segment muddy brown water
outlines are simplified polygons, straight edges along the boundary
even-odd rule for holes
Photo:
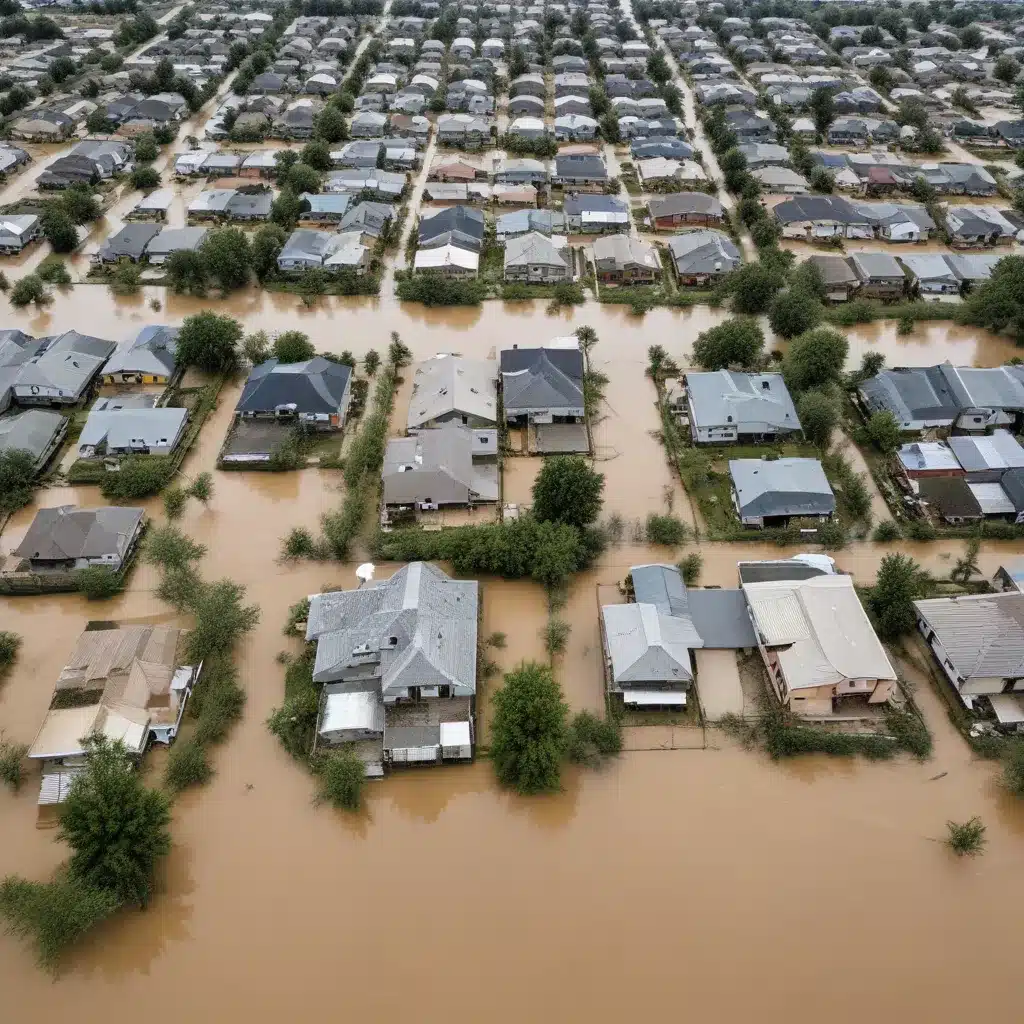
[[[602,773],[568,773],[562,794],[526,802],[495,789],[489,764],[397,775],[370,788],[367,814],[353,820],[312,806],[310,779],[282,753],[263,723],[282,695],[283,670],[274,655],[298,646],[280,634],[288,606],[322,587],[354,584],[353,565],[280,562],[280,539],[295,525],[311,527],[344,496],[339,472],[311,469],[291,474],[217,473],[209,508],[191,502],[181,526],[208,548],[203,573],[244,582],[264,618],[238,652],[248,703],[244,718],[215,756],[216,777],[175,804],[174,845],[160,894],[146,913],[124,915],[91,935],[56,983],[37,971],[20,943],[0,936],[0,987],[13,1022],[74,1013],[83,1023],[125,1019],[125,1007],[143,1005],[154,1022],[178,1020],[182,997],[195,1000],[204,1019],[269,1021],[345,1010],[374,1021],[411,1012],[426,1020],[450,1019],[454,1008],[474,1019],[612,1020],[683,1006],[724,1021],[751,1013],[772,1020],[860,1020],[868,1003],[885,1019],[963,1020],[975,1002],[964,976],[983,977],[987,1005],[1008,1008],[1020,992],[1011,926],[994,912],[1020,893],[1018,864],[1024,817],[995,787],[992,767],[972,762],[934,697],[923,696],[938,746],[930,764],[872,765],[811,760],[776,766],[711,734],[709,751],[630,753]],[[574,581],[561,614],[573,629],[556,671],[573,709],[601,707],[598,585],[614,585],[637,562],[676,560],[681,552],[633,543],[628,524],[669,503],[685,516],[688,504],[659,447],[653,389],[643,375],[647,346],[657,341],[683,361],[697,333],[726,314],[707,309],[654,311],[641,321],[626,311],[593,303],[552,315],[538,302],[438,311],[382,300],[328,300],[308,311],[289,296],[244,292],[223,303],[146,293],[137,301],[113,300],[106,289],[83,286],[59,296],[43,314],[10,311],[6,322],[41,334],[75,328],[122,341],[153,319],[174,323],[203,307],[234,314],[250,329],[303,329],[325,350],[384,350],[394,329],[421,359],[445,350],[484,358],[509,343],[537,344],[590,323],[601,337],[593,361],[609,378],[606,407],[594,429],[599,467],[606,476],[606,506],[627,520],[626,538]],[[0,727],[10,739],[31,741],[73,640],[90,618],[167,622],[170,612],[154,597],[155,573],[140,564],[123,596],[95,606],[74,595],[0,601],[0,623],[25,637],[21,659],[0,690]],[[895,362],[999,362],[1015,351],[1001,339],[931,323],[900,339],[889,324],[851,329],[851,362],[877,346]],[[508,646],[492,653],[501,671],[543,654],[546,594],[533,582],[482,580],[483,631],[505,631]],[[0,790],[0,870],[42,879],[66,855],[51,832],[35,830],[35,777],[17,797]],[[977,862],[954,863],[940,842],[945,822],[978,814],[989,826],[990,850]],[[703,544],[704,584],[734,586],[738,558],[778,557],[788,550],[765,545]],[[228,386],[183,469],[187,476],[213,467],[240,385]],[[38,506],[99,501],[97,488],[46,488],[0,535],[4,552],[17,545]],[[840,566],[869,581],[886,548],[860,543],[837,554]],[[537,460],[516,458],[506,477],[506,499],[527,502]],[[904,547],[935,572],[947,572],[960,543]],[[836,976],[837,950],[856,951],[856,997]],[[481,737],[486,741],[494,678],[481,684]],[[392,433],[403,427],[411,379],[408,371],[392,419]],[[1014,546],[989,544],[980,561],[988,574]],[[145,303],[152,295],[168,303],[157,315]],[[795,965],[799,965],[800,998],[792,999]]]

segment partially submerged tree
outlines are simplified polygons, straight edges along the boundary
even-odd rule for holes
[[[694,361],[705,370],[723,369],[730,366],[753,367],[760,361],[764,344],[764,336],[758,321],[749,317],[735,317],[700,333],[694,345]]]
[[[848,342],[845,336],[832,328],[820,327],[796,336],[791,343],[783,361],[783,371],[788,388],[794,392],[823,388],[841,380],[848,349]]]
[[[980,574],[980,569],[978,557],[980,552],[981,542],[979,538],[973,536],[967,542],[963,556],[959,557],[950,573],[950,579],[956,582],[967,584],[973,576]]]
[[[273,354],[282,363],[294,363],[301,362],[311,359],[315,354],[315,350],[307,335],[300,331],[290,330],[282,333],[275,338],[273,345]]]
[[[603,501],[604,476],[592,469],[586,459],[580,456],[557,456],[545,460],[533,486],[533,516],[541,522],[564,523],[582,530],[595,522],[600,514]]]
[[[892,640],[913,630],[918,619],[912,602],[924,596],[929,580],[927,572],[910,556],[900,553],[892,553],[883,557],[874,586],[871,590],[867,603],[876,620],[878,633],[883,639]]]
[[[838,422],[838,411],[835,401],[820,391],[809,391],[801,395],[798,406],[800,423],[806,437],[811,443],[824,450],[830,446],[832,434]]]
[[[237,361],[237,348],[242,335],[242,328],[239,322],[232,317],[219,315],[208,309],[185,319],[178,336],[176,355],[177,362],[182,365],[195,367],[209,373],[223,372],[232,369]]]

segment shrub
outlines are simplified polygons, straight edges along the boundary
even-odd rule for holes
[[[542,630],[546,650],[551,657],[562,654],[566,649],[571,630],[570,624],[559,618],[550,618]]]
[[[622,748],[621,729],[617,720],[612,717],[602,719],[588,711],[581,711],[574,716],[568,728],[566,746],[567,755],[571,761],[596,766],[604,758],[618,755]]]
[[[141,268],[135,264],[127,263],[122,263],[113,271],[108,280],[109,286],[115,295],[131,295],[137,293],[141,286]]]
[[[974,817],[963,823],[947,822],[948,837],[947,844],[958,856],[976,856],[982,853],[987,842],[985,834],[986,828],[979,817]]]
[[[695,586],[699,581],[703,565],[703,559],[701,554],[697,552],[692,552],[687,555],[679,562],[678,567],[683,579],[684,583],[689,586]]]
[[[92,565],[75,570],[74,577],[76,588],[85,595],[88,600],[101,600],[108,599],[120,593],[123,589],[121,577],[110,568],[99,565]]]
[[[1018,739],[1009,744],[1003,760],[1003,783],[1015,796],[1024,797],[1024,742]]]
[[[0,675],[9,670],[16,660],[23,639],[17,634],[9,631],[0,631]]]
[[[48,259],[41,263],[36,272],[39,278],[46,283],[55,285],[66,286],[72,284],[72,278],[65,262],[59,259]]]
[[[318,804],[326,802],[339,809],[358,811],[362,805],[365,777],[365,764],[356,754],[347,748],[317,757],[314,767],[318,783],[315,801]]]
[[[900,336],[912,334],[914,330],[915,324],[913,317],[906,315],[899,318],[897,331]]]
[[[191,786],[205,784],[213,775],[204,746],[193,738],[179,740],[171,749],[164,773],[164,783],[171,792],[179,792]]]
[[[647,518],[645,528],[645,535],[647,543],[669,546],[676,546],[685,542],[688,534],[686,525],[676,516],[669,514],[662,514],[650,513]]]
[[[180,487],[176,486],[166,490],[163,496],[163,502],[165,514],[169,520],[174,520],[180,518],[183,513],[188,501],[188,494]]]
[[[213,482],[212,473],[205,471],[198,474],[192,481],[187,491],[188,495],[195,498],[203,504],[207,504],[213,495]]]
[[[16,307],[22,307],[32,303],[40,306],[52,300],[47,292],[41,279],[36,274],[28,274],[17,281],[10,293],[9,298],[10,303]]]
[[[838,422],[838,410],[834,401],[821,391],[811,390],[799,398],[799,418],[805,435],[811,443],[824,450],[829,447],[833,432]]]
[[[284,540],[283,549],[283,555],[287,558],[305,558],[312,557],[314,545],[313,535],[305,528],[297,527],[292,529]]]
[[[874,541],[882,543],[892,542],[900,539],[902,535],[898,524],[893,520],[882,520],[876,527],[873,533],[872,537]]]
[[[311,687],[286,698],[281,707],[274,709],[267,721],[268,728],[278,739],[291,756],[300,760],[308,757],[312,748],[318,712],[318,696],[316,690]],[[295,662],[288,668],[290,674]]]
[[[101,485],[101,494],[109,500],[135,500],[149,497],[160,492],[169,480],[170,474],[170,465],[165,459],[148,456],[131,456],[121,461],[119,471],[105,473]]]
[[[500,631],[494,631],[485,639],[485,644],[489,647],[497,649],[504,649],[507,644],[507,637],[505,633]]]
[[[28,752],[27,745],[13,743],[0,739],[0,780],[14,792],[18,791],[25,775],[25,759]]]
[[[183,533],[176,527],[170,524],[151,529],[146,544],[146,556],[148,561],[164,569],[181,569],[193,561],[201,559],[206,552],[206,548]]]

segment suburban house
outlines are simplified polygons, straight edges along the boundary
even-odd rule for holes
[[[177,228],[164,227],[148,244],[146,248],[146,256],[149,263],[155,266],[163,265],[171,254],[181,251],[196,251],[200,248],[208,233],[208,228],[196,226]]]
[[[906,272],[910,290],[922,296],[947,294],[956,295],[960,293],[961,281],[946,260],[940,253],[901,256],[899,261]]]
[[[568,194],[563,204],[563,211],[567,221],[569,232],[575,234],[598,234],[612,232],[627,231],[630,223],[628,206],[617,196],[583,194]]]
[[[774,460],[750,459],[729,460],[729,469],[732,485],[734,506],[743,525],[760,528],[783,525],[796,518],[827,520],[835,511],[835,497],[819,460],[811,458],[781,458]]]
[[[946,208],[946,223],[952,246],[961,248],[980,247],[990,247],[1001,244],[1010,245],[1016,240],[1020,227],[995,207],[979,206],[959,206]]]
[[[236,406],[236,415],[241,419],[272,420],[280,422],[291,422],[298,426],[324,431],[339,430],[344,427],[351,398],[351,367],[318,356],[304,362],[283,364],[275,357],[253,368],[248,377]]]
[[[115,398],[98,398],[91,409],[77,441],[78,457],[82,459],[101,459],[109,456],[140,455],[170,455],[184,436],[188,418],[188,410],[180,407],[155,407],[159,396],[151,394],[129,394]]]
[[[1016,725],[1024,721],[1024,596],[1014,589],[1002,593],[967,595],[949,598],[937,598],[914,601],[919,629],[946,676],[967,708],[974,710],[977,697],[986,697],[1000,723]]]
[[[183,631],[172,626],[130,625],[84,631],[56,682],[53,700],[27,756],[42,763],[41,805],[63,802],[75,775],[85,766],[85,738],[95,733],[123,743],[130,755],[142,756],[151,741],[169,745],[177,734],[187,703],[203,667],[180,664]]]
[[[450,278],[469,278],[476,277],[479,269],[480,252],[464,248],[460,244],[449,243],[435,247],[418,249],[413,260],[413,268],[415,272],[434,272]]]
[[[465,206],[453,206],[422,215],[419,222],[418,245],[420,249],[435,248],[452,245],[477,253],[483,249],[484,223],[484,215],[482,211]]]
[[[151,325],[142,329],[135,338],[117,349],[103,367],[102,380],[104,384],[112,385],[121,384],[168,384],[176,372],[175,354],[179,328]]]
[[[147,246],[160,231],[159,224],[145,222],[131,222],[125,224],[121,229],[107,239],[92,258],[96,263],[115,263],[125,260],[134,263],[140,263],[145,257]]]
[[[42,509],[38,512],[23,539],[13,554],[27,563],[26,568],[36,572],[73,570],[99,564],[118,572],[129,559],[141,536],[145,521],[145,512],[142,508],[110,507],[83,509],[69,505]]]
[[[555,167],[551,183],[567,189],[579,189],[601,191],[609,178],[607,168],[602,158],[595,154],[581,154],[575,153],[559,155],[555,159]]]
[[[865,297],[887,300],[897,300],[904,296],[906,288],[906,276],[903,269],[894,257],[886,253],[859,252],[850,255],[850,263],[860,282],[859,293]]]
[[[334,233],[298,228],[292,232],[277,258],[277,268],[283,272],[299,272],[313,268],[323,268],[330,271],[350,270],[358,276],[365,273],[369,265],[369,248],[362,243],[360,235],[355,232]]]
[[[998,482],[1007,471],[1013,469],[1024,469],[1024,449],[1013,435],[1004,429],[996,429],[989,435],[961,435],[951,436],[947,443],[963,470],[963,474],[969,483],[987,483]]]
[[[12,402],[23,406],[35,405],[60,407],[75,405],[83,398],[106,360],[116,348],[115,343],[81,334],[72,330],[52,338],[34,339],[22,334],[20,344],[9,335],[5,340],[6,344],[20,351],[0,355],[0,411]]]
[[[584,369],[583,355],[578,348],[515,348],[501,350],[500,360],[503,406],[506,424],[521,426],[528,424],[581,423],[585,414],[582,388]]]
[[[803,434],[795,406],[781,375],[776,373],[746,373],[720,370],[709,372],[689,372],[686,376],[686,404],[692,436],[695,443],[717,444],[737,441],[742,443],[785,438]]]
[[[686,232],[669,238],[667,244],[677,279],[683,286],[704,286],[715,282],[739,267],[742,261],[739,250],[730,238],[722,232],[710,229]]]
[[[32,242],[42,237],[42,227],[40,217],[34,214],[15,215],[10,214],[0,217],[0,253],[11,255],[20,253]]]
[[[419,364],[415,371],[406,427],[410,433],[454,423],[477,429],[496,428],[497,406],[497,370],[493,361],[467,359],[461,356],[444,354],[436,356]]]
[[[703,647],[703,641],[689,614],[686,590],[678,570],[674,566],[653,564],[632,567],[630,571],[635,602],[603,605],[601,609],[601,634],[604,651],[606,685],[610,693],[620,696],[625,705],[647,709],[664,709],[685,706],[694,680],[693,650]]]
[[[807,261],[816,267],[826,291],[826,298],[832,302],[847,302],[860,285],[860,279],[852,267],[849,260],[840,256],[826,255],[811,255]]]
[[[945,441],[920,441],[902,445],[896,455],[899,471],[913,487],[913,481],[940,476],[964,476],[964,470],[953,451]]]
[[[631,235],[615,234],[595,238],[592,248],[597,277],[601,283],[634,284],[654,284],[661,277],[661,265],[657,250],[651,244]]]
[[[742,584],[764,664],[779,701],[790,710],[803,716],[820,717],[855,713],[854,698],[869,704],[885,704],[897,691],[897,675],[869,621],[849,575],[825,574],[789,580],[773,579]]]
[[[723,209],[717,197],[701,192],[677,192],[662,196],[654,196],[648,200],[647,207],[652,227],[656,230],[671,230],[685,225],[699,227],[719,227],[723,221]]]
[[[520,236],[510,238],[506,241],[504,253],[504,280],[512,282],[543,283],[556,283],[572,280],[572,270],[566,250],[557,246],[552,238],[543,234],[533,232]]]
[[[981,521],[984,517],[982,506],[974,492],[974,487],[980,485],[970,485],[963,476],[944,475],[917,479],[915,487],[919,500],[939,518],[951,525],[973,524]]]
[[[413,516],[420,511],[453,506],[471,506],[498,501],[497,433],[495,429],[474,429],[454,423],[448,423],[433,429],[421,431],[412,436],[388,440],[382,471],[382,525],[387,525],[404,516]]]
[[[311,597],[305,639],[318,643],[312,679],[324,686],[316,732],[318,746],[353,742],[369,776],[382,776],[385,765],[404,763],[427,764],[472,758],[476,680],[479,585],[475,580],[454,580],[430,564],[416,561],[402,567],[390,579],[372,582],[356,590],[319,593]]]
[[[13,411],[9,414],[0,416],[0,453],[15,450],[29,451],[34,461],[34,472],[38,474],[44,468],[63,441],[71,420],[55,410],[27,409]]]

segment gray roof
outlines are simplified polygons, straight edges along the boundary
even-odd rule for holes
[[[480,211],[469,207],[455,206],[442,209],[428,216],[421,216],[418,235],[420,247],[438,247],[452,243],[459,244],[466,248],[479,252],[483,246],[484,224],[484,214]]]
[[[687,591],[679,569],[673,565],[657,563],[632,566],[630,572],[636,602],[654,605],[662,614],[685,617],[688,610]]]
[[[187,409],[178,407],[147,408],[117,407],[104,408],[106,401],[101,399],[89,413],[77,443],[79,448],[104,446],[108,450],[132,448],[132,443],[141,441],[150,446],[175,443],[182,430],[188,415]]]
[[[330,414],[338,411],[348,388],[351,375],[351,367],[318,356],[304,362],[283,364],[275,357],[252,369],[236,406],[236,411],[244,413],[269,412],[283,406],[294,405],[299,414]]]
[[[504,265],[506,269],[519,266],[541,265],[557,268],[568,272],[568,265],[565,259],[548,236],[535,232],[530,232],[522,236],[511,238],[506,243],[504,253]]]
[[[689,615],[706,649],[729,649],[752,648],[758,644],[749,615],[747,603],[743,592],[738,589],[691,589],[686,592],[689,599]]]
[[[384,749],[389,750],[418,747],[438,746],[440,742],[440,724],[427,725],[391,727],[385,726],[383,745]]]
[[[818,270],[826,287],[847,284],[856,284],[859,280],[857,275],[851,267],[847,259],[838,256],[828,255],[811,255],[806,262],[813,264]]]
[[[966,472],[989,470],[1002,470],[1012,468],[1024,468],[1024,449],[1012,434],[1006,430],[1000,429],[994,431],[992,435],[979,437],[958,435],[949,437],[948,443],[960,464]]]
[[[648,210],[654,219],[675,215],[698,214],[713,217],[722,217],[722,205],[716,197],[700,192],[679,192],[661,196],[652,196],[648,202]]]
[[[105,361],[116,348],[116,343],[78,333],[72,329],[52,339],[42,339],[42,351],[33,361],[21,364],[14,387],[20,388],[47,387],[57,388],[65,397],[80,396]]]
[[[144,253],[148,244],[161,229],[156,225],[145,223],[130,223],[124,225],[119,231],[105,242],[99,253],[101,258],[107,260],[113,260],[125,255],[135,260],[140,259]]]
[[[781,374],[756,374],[721,370],[719,371],[690,373],[686,375],[689,398],[697,426],[722,426],[734,423],[742,433],[744,427],[757,428],[766,425],[777,429],[799,431],[801,426],[795,407]],[[747,432],[762,432],[750,428]]]
[[[125,556],[130,541],[144,515],[144,509],[128,507],[105,507],[93,509],[81,509],[69,505],[52,508],[41,509],[36,515],[24,538],[14,553],[20,558],[55,561],[83,558],[97,558],[107,555]]]
[[[389,580],[376,581],[357,590],[324,593],[311,597],[306,639],[318,639],[314,678],[319,683],[351,678],[353,689],[366,689],[367,680],[379,680],[382,695],[395,695],[408,686],[451,685],[455,696],[472,696],[476,689],[478,582],[471,580],[453,580],[431,564],[416,561],[400,568]]]
[[[741,583],[789,581],[798,581],[828,574],[824,568],[798,558],[765,561],[745,562],[738,563],[738,570]]]
[[[666,614],[654,605],[645,602],[602,606],[601,611],[607,648],[611,664],[613,684],[617,687],[642,686],[646,683],[673,684],[685,689],[693,679],[690,650],[702,647],[702,641],[689,618]]]
[[[741,256],[737,247],[729,237],[721,232],[710,229],[688,232],[668,238],[667,244],[678,273],[706,274],[725,272],[735,269],[741,263]]]
[[[926,619],[959,675],[965,680],[976,678],[1014,678],[1024,676],[1024,593],[1009,592],[997,594],[970,595],[952,598],[939,598],[916,601],[915,606],[919,614]]]
[[[944,280],[953,283],[958,283],[958,277],[947,262],[945,257],[940,254],[901,255],[900,261],[907,271],[916,279],[920,281],[931,281]]]
[[[206,227],[186,227],[184,228],[163,228],[147,245],[146,252],[147,256],[165,256],[176,251],[198,249],[208,232]]]
[[[738,459],[729,461],[729,470],[737,496],[741,517],[762,517],[820,515],[831,514],[835,509],[835,498],[819,460],[808,458],[784,458],[771,461],[758,459]]]
[[[156,325],[144,327],[135,338],[126,345],[119,347],[104,366],[104,374],[133,372],[171,376],[175,368],[175,354],[179,328]]]
[[[940,367],[911,367],[881,370],[875,377],[862,382],[860,389],[870,411],[890,411],[899,423],[907,423],[919,420],[954,422],[961,406]]]
[[[809,221],[832,221],[845,224],[862,223],[868,222],[868,218],[847,200],[839,196],[827,196],[808,195],[794,197],[776,205],[773,210],[774,217],[782,224]]]
[[[1024,383],[1016,367],[1003,366],[993,367],[955,367],[945,362],[940,368],[963,408],[974,408],[1020,410],[1024,409]]]
[[[851,263],[860,280],[867,282],[881,278],[904,278],[906,273],[894,257],[886,253],[858,252],[851,255]]]
[[[452,355],[445,355],[426,360],[416,367],[406,426],[411,430],[450,414],[462,414],[490,424],[496,424],[496,366],[493,360],[474,360]]]
[[[477,501],[497,501],[499,494],[497,466],[493,460],[482,464],[474,464],[474,431],[459,424],[449,424],[442,427],[423,431],[415,436],[391,439],[387,444],[382,471],[384,503],[390,505],[410,505],[418,502],[465,505]],[[492,444],[492,454],[496,456],[496,444]]]
[[[39,409],[26,409],[0,418],[0,451],[9,450],[24,450],[30,452],[35,460],[39,459],[50,445],[55,435],[64,422],[64,418],[58,411]]]
[[[602,158],[595,154],[564,154],[556,157],[555,164],[555,177],[587,178],[585,179],[603,181],[608,179],[608,170]]]
[[[582,387],[582,357],[578,350],[551,350],[541,348],[505,350],[501,354],[503,402],[505,410],[554,409],[582,409],[584,405]],[[569,361],[557,357],[563,351],[574,353],[578,367],[567,373],[565,368]],[[520,358],[506,360],[511,352]],[[529,359],[521,358],[530,355]]]

